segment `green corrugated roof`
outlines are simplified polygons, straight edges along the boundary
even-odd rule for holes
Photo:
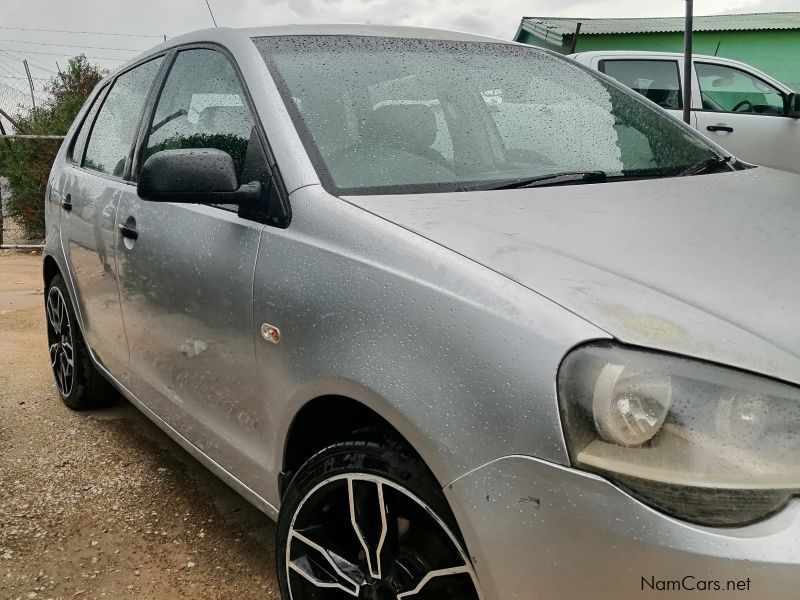
[[[539,37],[551,34],[564,36],[573,34],[579,22],[581,23],[581,35],[670,32],[684,32],[684,17],[654,18],[592,19],[570,18],[524,17],[519,28]],[[694,17],[693,31],[724,31],[747,30],[800,29],[800,12],[775,12],[769,13],[737,14]]]

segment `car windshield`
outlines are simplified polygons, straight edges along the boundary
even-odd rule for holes
[[[563,58],[535,48],[503,43],[354,36],[284,36],[254,38],[277,84],[287,108],[324,186],[339,195],[451,191],[496,186],[558,174],[601,174],[604,178],[678,175],[719,155],[701,138],[619,87]],[[568,182],[594,181],[598,177],[574,178]]]

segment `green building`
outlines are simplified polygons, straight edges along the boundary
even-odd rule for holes
[[[693,36],[694,53],[716,55],[745,62],[781,81],[796,90],[800,91],[800,12],[785,12],[704,16],[694,17]],[[665,18],[588,19],[568,18],[524,17],[514,37],[515,41],[551,49],[561,53],[601,50],[625,50],[683,52],[684,18]],[[580,29],[576,39],[579,22]]]

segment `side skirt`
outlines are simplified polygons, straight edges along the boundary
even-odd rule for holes
[[[179,445],[213,474],[218,477],[241,496],[274,521],[278,519],[279,510],[199,449],[137,398],[99,363],[90,348],[90,354],[95,367],[135,406],[149,419]]]

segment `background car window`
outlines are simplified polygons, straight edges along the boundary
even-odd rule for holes
[[[117,78],[102,105],[92,128],[86,150],[83,166],[93,170],[119,177],[123,176],[146,96],[163,59],[159,57],[122,74]]]
[[[694,64],[698,75],[704,109],[725,112],[733,112],[784,115],[784,98],[782,93],[771,85],[739,69],[716,64],[698,63]]]
[[[673,60],[605,60],[600,62],[599,70],[603,72],[646,97],[663,108],[674,110],[682,108],[682,98],[678,63]]]
[[[213,148],[225,151],[232,156],[240,180],[253,124],[253,119],[246,103],[244,94],[233,67],[226,57],[217,51],[206,49],[180,51],[171,69],[157,104],[142,162],[156,152],[167,149],[188,148]]]
[[[482,87],[495,86],[490,89],[481,91],[481,95],[502,139],[506,155],[512,160],[523,163],[556,164],[560,170],[582,170],[586,164],[602,165],[604,170],[611,172],[623,171],[625,165],[637,164],[639,169],[648,169],[655,166],[653,150],[646,136],[629,125],[624,117],[618,117],[603,106],[598,106],[575,94],[569,84],[540,78],[533,74],[526,80],[510,81],[501,73],[486,71],[481,74]]]

